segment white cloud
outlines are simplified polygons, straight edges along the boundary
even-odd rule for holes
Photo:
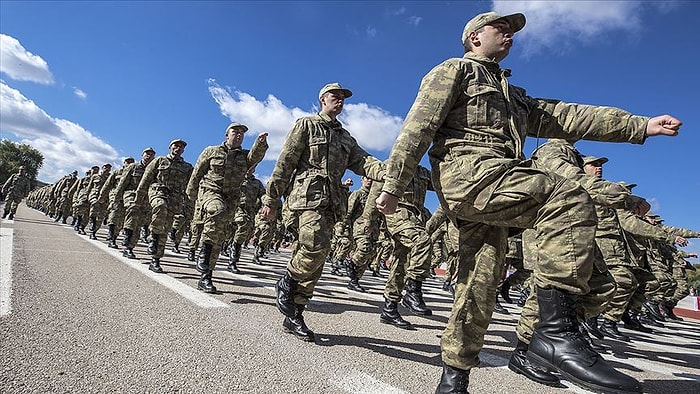
[[[269,94],[263,102],[248,94],[220,86],[215,80],[209,79],[209,92],[217,104],[222,114],[231,120],[245,124],[256,134],[263,131],[269,132],[268,141],[270,147],[266,156],[266,160],[276,160],[278,156],[285,138],[297,118],[313,115],[314,110],[307,111],[296,107],[292,108],[287,106],[273,95]],[[393,116],[381,108],[364,103],[353,104],[347,103],[339,119],[363,148],[381,151],[390,149],[395,141],[403,121],[401,117]]]
[[[411,16],[408,19],[408,23],[411,25],[416,26],[420,25],[419,24],[423,19],[423,17],[415,16]]]
[[[80,89],[76,87],[73,87],[73,91],[74,95],[83,100],[85,100],[87,97],[87,93]]]
[[[390,16],[397,16],[402,15],[407,11],[405,7],[401,7],[401,8],[394,10],[387,11]]]
[[[371,38],[373,38],[375,37],[377,33],[377,29],[373,27],[369,26],[367,26],[366,31],[367,36]]]
[[[28,144],[41,152],[44,157],[44,164],[38,175],[39,179],[48,182],[53,182],[76,168],[80,173],[93,165],[101,165],[105,163],[117,164],[118,154],[111,146],[77,124],[68,120],[53,118],[20,92],[7,85],[3,81],[0,85],[0,95],[2,102],[0,109],[0,129],[3,133],[8,132],[20,138],[22,143]]]
[[[645,6],[651,6],[662,12],[667,11],[674,6],[667,5],[661,5],[656,2],[628,1],[608,1],[604,2],[596,1],[515,1],[493,0],[493,9],[503,15],[518,12],[525,14],[527,21],[526,27],[516,36],[516,45],[522,45],[526,54],[536,53],[544,49],[563,51],[571,49],[580,43],[588,43],[608,32],[613,31],[633,32],[641,28],[641,20],[642,12]]]
[[[35,55],[25,49],[18,40],[13,37],[4,34],[0,34],[0,72],[4,73],[12,79],[20,81],[29,81],[47,85],[54,84],[54,79],[46,61],[38,55]]]

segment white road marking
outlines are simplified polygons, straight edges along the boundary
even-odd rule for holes
[[[12,310],[11,304],[12,286],[12,259],[13,237],[13,228],[0,228],[0,303],[0,317],[9,315]]]
[[[159,274],[153,272],[148,269],[148,265],[143,264],[143,260],[136,260],[125,258],[122,254],[120,250],[110,248],[100,240],[91,240],[80,237],[86,241],[90,242],[97,247],[121,261],[128,266],[136,270],[165,287],[176,293],[200,307],[205,308],[230,308],[229,305],[198,290],[185,284],[174,278],[163,273]]]
[[[333,377],[330,381],[333,385],[347,392],[355,394],[406,394],[407,392],[376,379],[365,373],[357,371],[352,371],[346,375]]]

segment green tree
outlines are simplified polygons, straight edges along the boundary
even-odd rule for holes
[[[36,178],[39,170],[43,164],[44,157],[38,150],[26,144],[21,144],[13,142],[7,139],[3,139],[0,143],[0,186],[13,174],[17,172],[19,167],[24,165],[27,176],[29,177],[32,189],[36,186],[37,182]]]

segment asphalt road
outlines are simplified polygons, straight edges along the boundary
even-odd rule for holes
[[[282,331],[282,316],[274,305],[274,283],[283,273],[290,254],[286,251],[268,256],[262,266],[251,264],[251,250],[244,250],[239,276],[226,272],[225,256],[220,260],[213,280],[220,293],[210,296],[196,290],[198,274],[184,255],[167,251],[161,262],[166,274],[155,274],[147,270],[148,257],[142,243],[135,250],[140,260],[128,260],[105,245],[106,228],[102,228],[95,242],[23,205],[13,221],[3,220],[0,226],[1,299],[0,320],[0,393],[433,393],[441,372],[439,338],[448,318],[452,298],[440,288],[441,278],[431,279],[424,285],[426,303],[435,311],[429,318],[414,316],[401,306],[400,312],[418,328],[414,331],[406,331],[379,323],[384,279],[367,276],[361,282],[369,291],[364,294],[345,289],[346,279],[331,275],[326,269],[316,289],[316,294],[304,315],[308,326],[316,332],[316,343],[305,343]],[[604,341],[615,348],[603,356],[621,370],[643,381],[646,393],[700,393],[700,321],[687,319],[682,322],[672,322],[652,335],[625,331],[633,337],[632,343]],[[511,315],[495,314],[487,334],[480,368],[471,371],[470,393],[544,393],[587,392],[574,386],[563,389],[544,387],[508,370],[506,366],[516,340],[514,332],[519,309],[516,305],[506,305]]]

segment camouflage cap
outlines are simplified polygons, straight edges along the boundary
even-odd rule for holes
[[[122,161],[127,162],[133,163],[136,160],[132,157],[127,157]]]
[[[239,123],[234,123],[236,122],[229,124],[227,128],[226,129],[227,134],[229,130],[236,128],[242,128],[244,132],[246,132],[248,131],[248,127],[246,125]]]
[[[628,183],[624,181],[619,181],[618,184],[624,187],[629,190],[630,190],[637,186],[637,184],[633,183]]]
[[[526,25],[526,17],[521,13],[517,13],[504,16],[492,11],[492,12],[483,13],[476,16],[467,22],[463,31],[462,40],[463,45],[466,47],[470,33],[478,30],[487,25],[500,19],[506,20],[512,28],[514,33],[519,31]]]
[[[345,98],[349,98],[353,95],[352,91],[346,88],[343,88],[339,83],[335,82],[334,83],[330,83],[325,85],[319,92],[319,99],[326,93],[335,90],[341,90],[344,94]]]
[[[112,165],[111,163],[110,163],[106,163],[101,167],[110,167],[111,169]]]
[[[584,163],[584,165],[593,164],[597,164],[601,165],[606,163],[610,160],[609,159],[605,157],[600,157],[600,158],[593,156],[588,156],[583,159]]]
[[[170,142],[169,147],[173,145],[173,144],[180,143],[184,146],[188,145],[187,144],[184,140],[180,139],[175,139]]]
[[[151,147],[146,147],[142,152],[142,154],[148,152],[152,152],[154,154],[157,152]]]
[[[95,165],[91,167],[92,170],[96,170],[95,169],[99,170],[100,167],[96,165]]]

